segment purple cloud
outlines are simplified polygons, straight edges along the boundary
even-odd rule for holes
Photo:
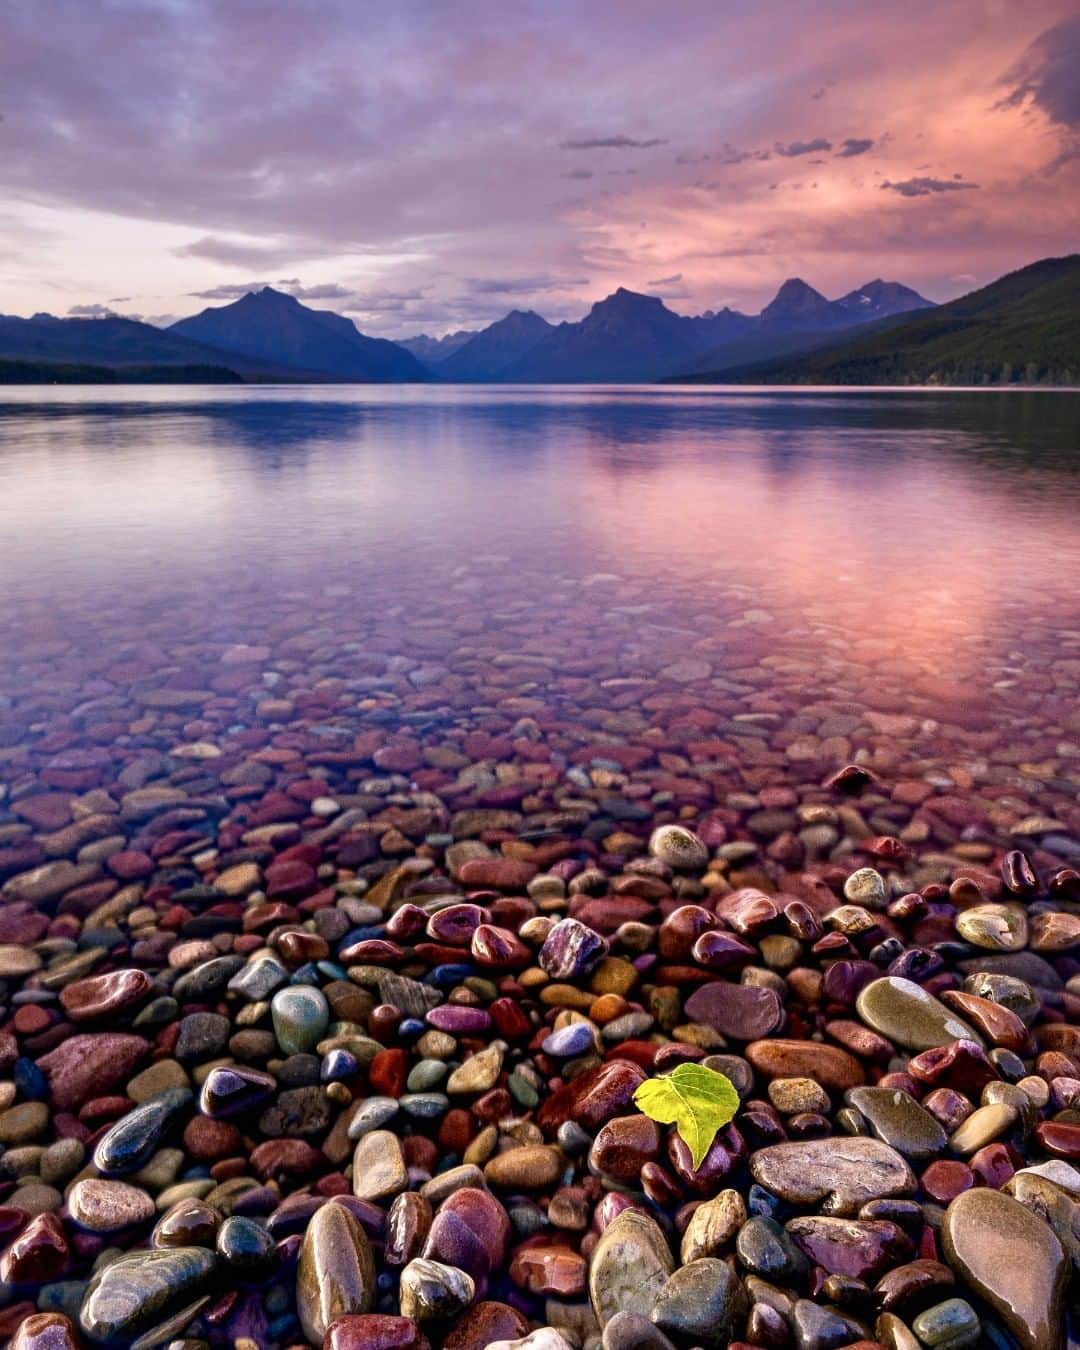
[[[873,138],[846,138],[843,142],[841,147],[836,153],[836,158],[848,158],[858,156],[867,152],[876,144]]]
[[[1002,83],[1013,87],[996,107],[1020,106],[1030,101],[1043,111],[1051,121],[1063,127],[1076,128],[1080,126],[1080,15],[1057,24],[1040,34],[1003,78]]]
[[[951,179],[941,179],[925,176],[920,176],[898,181],[885,180],[880,185],[881,190],[889,190],[908,198],[966,190],[978,190],[981,185],[957,178]]]
[[[573,150],[616,149],[648,149],[668,144],[668,140],[660,138],[637,139],[620,134],[613,136],[562,140],[559,148]]]
[[[784,157],[797,157],[811,153],[830,151],[832,147],[832,142],[822,136],[809,140],[797,140],[784,144],[777,142],[774,147],[776,153]]]

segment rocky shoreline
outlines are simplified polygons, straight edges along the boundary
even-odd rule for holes
[[[505,653],[478,629],[451,648],[443,628],[413,627],[395,658],[333,642],[315,625],[269,646],[207,646],[209,679],[149,638],[120,657],[44,638],[20,642],[16,698],[0,699],[0,1333],[17,1350],[102,1346],[464,1350],[522,1344],[536,1350],[679,1350],[714,1346],[1065,1350],[1080,1258],[1080,889],[1074,660],[1004,671],[1012,719],[964,700],[965,687],[920,673],[876,687],[876,705],[807,688],[807,665],[762,610],[745,609],[739,661],[660,637],[644,672],[625,678],[585,654]],[[690,1062],[724,1073],[741,1101],[696,1169],[685,1141],[634,1106],[638,1086]]]

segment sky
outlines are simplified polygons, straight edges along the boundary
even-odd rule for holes
[[[619,285],[661,296],[682,314],[730,306],[757,313],[785,278],[798,275],[832,298],[877,277],[903,282],[941,302],[1038,258],[1077,251],[1080,240],[1080,11],[1065,0],[904,0],[904,4],[840,0],[346,0],[0,0],[0,314],[127,314],[162,324],[268,284],[353,318],[363,332],[392,337],[479,327],[515,308],[534,308],[551,320],[574,319]]]

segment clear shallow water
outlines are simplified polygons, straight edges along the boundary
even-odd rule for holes
[[[1074,810],[1080,767],[1080,399],[1065,393],[806,392],[625,389],[322,389],[5,390],[0,404],[0,771],[58,732],[79,738],[96,719],[116,738],[177,739],[185,719],[238,727],[262,721],[337,738],[370,724],[463,730],[523,712],[565,725],[565,733],[633,739],[660,721],[667,736],[680,717],[702,734],[735,736],[728,759],[810,771],[835,767],[860,749],[888,760],[890,745],[864,742],[865,712],[910,718],[894,755],[951,772],[962,760],[977,782],[988,760],[1005,758],[1059,811]],[[162,728],[121,726],[80,706],[159,686],[208,692]],[[227,677],[237,643],[260,647],[247,683]],[[292,698],[292,708],[258,712],[259,697]]]

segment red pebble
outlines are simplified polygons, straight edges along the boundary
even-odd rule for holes
[[[931,1163],[921,1176],[921,1185],[926,1194],[939,1203],[947,1204],[958,1195],[975,1185],[975,1176],[971,1168],[965,1163],[958,1161],[941,1159]]]

